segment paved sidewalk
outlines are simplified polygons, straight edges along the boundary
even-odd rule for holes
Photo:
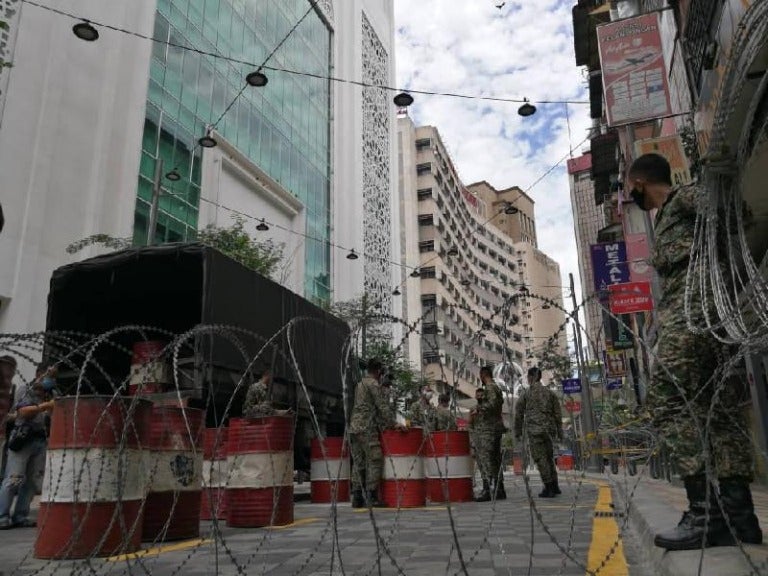
[[[768,545],[754,546],[710,548],[702,551],[667,552],[654,546],[653,540],[656,533],[674,526],[679,522],[682,513],[687,507],[687,500],[683,488],[662,480],[654,480],[640,474],[634,477],[619,475],[607,475],[613,484],[622,510],[626,511],[628,503],[629,518],[637,531],[648,564],[652,565],[655,573],[661,576],[725,576],[768,575]],[[753,486],[753,494],[756,511],[768,542],[768,491],[764,487]]]

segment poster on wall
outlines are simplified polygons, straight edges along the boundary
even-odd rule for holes
[[[635,151],[636,157],[649,153],[656,153],[665,157],[670,164],[672,175],[672,182],[673,186],[679,186],[691,183],[691,176],[689,168],[689,163],[680,138],[678,135],[669,136],[642,140],[635,142]]]
[[[672,113],[668,82],[668,75],[664,59],[660,31],[659,12],[654,12],[605,24],[597,27],[598,43],[609,127],[667,116]]]
[[[648,237],[645,233],[635,234],[625,234],[627,257],[629,263],[630,277],[630,282],[651,282],[653,275],[653,269],[650,263],[650,254]]]

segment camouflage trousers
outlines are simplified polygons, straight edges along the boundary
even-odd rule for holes
[[[351,478],[353,490],[377,490],[382,476],[384,462],[382,450],[378,437],[370,439],[363,434],[350,434],[350,451],[352,462]]]
[[[491,482],[496,480],[502,473],[501,466],[501,434],[490,431],[477,431],[472,436],[472,443],[475,457],[483,482]]]
[[[531,456],[534,461],[544,483],[548,483],[557,481],[557,473],[554,461],[554,448],[552,438],[546,434],[529,434],[528,441]]]
[[[658,348],[653,367],[652,382],[648,388],[647,403],[653,423],[681,476],[689,476],[705,472],[708,458],[713,473],[719,478],[738,476],[752,480],[753,464],[750,434],[746,424],[745,409],[748,391],[743,382],[725,377],[722,370],[727,351],[722,344],[708,334],[695,334],[687,328],[682,295],[659,309]]]

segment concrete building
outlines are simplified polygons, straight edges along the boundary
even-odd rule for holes
[[[587,153],[579,157],[568,161],[569,184],[574,224],[574,230],[577,246],[582,300],[583,304],[582,315],[586,322],[586,335],[589,342],[585,341],[590,359],[595,357],[595,347],[603,342],[603,329],[602,308],[595,294],[591,253],[590,246],[598,242],[598,232],[605,227],[605,214],[602,206],[595,202],[595,186],[591,174],[591,155]]]
[[[210,224],[227,227],[241,213],[250,232],[285,243],[285,259],[277,279],[296,292],[318,302],[348,300],[368,291],[389,312],[395,266],[381,263],[398,259],[398,213],[392,200],[395,170],[395,110],[389,92],[325,80],[324,76],[361,79],[376,86],[394,84],[394,31],[393,0],[322,0],[314,6],[307,0],[265,0],[257,2],[226,0],[138,0],[127,3],[96,0],[67,0],[56,7],[93,22],[100,34],[96,42],[83,42],[72,33],[73,19],[18,0],[6,0],[2,5],[10,25],[3,33],[0,56],[15,64],[0,74],[0,195],[7,220],[0,252],[0,332],[38,331],[44,328],[49,276],[55,267],[98,253],[98,247],[67,256],[66,245],[97,233],[132,239],[136,245],[146,244],[154,178],[159,175],[164,188],[154,242],[193,240],[196,231]],[[298,22],[302,21],[268,61],[266,87],[246,86],[245,76],[259,66]],[[197,142],[212,125],[217,147],[203,149]],[[99,26],[104,24],[156,38],[154,42]],[[351,247],[362,257],[355,262],[345,258]],[[173,169],[181,176],[178,182],[162,177]],[[298,75],[284,70],[305,70],[321,78]],[[269,224],[268,232],[255,230],[262,218]],[[190,46],[210,56],[174,46]]]
[[[416,127],[409,117],[398,119],[398,151],[401,242],[404,266],[401,281],[406,285],[402,295],[403,317],[409,325],[421,327],[409,336],[407,349],[411,361],[422,365],[424,374],[442,390],[453,386],[463,395],[472,396],[479,382],[479,367],[509,359],[525,367],[536,362],[536,343],[539,338],[543,344],[550,335],[547,326],[562,325],[564,314],[553,307],[545,310],[534,295],[550,297],[562,306],[561,290],[539,293],[561,284],[558,265],[536,249],[532,200],[516,188],[499,192],[484,181],[468,188],[462,183],[437,129],[430,126]],[[565,337],[556,342],[565,352]],[[501,229],[517,230],[515,238]],[[530,292],[521,291],[524,285]]]

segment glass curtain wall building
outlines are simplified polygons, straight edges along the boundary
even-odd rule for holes
[[[171,192],[161,197],[155,242],[187,241],[196,238],[201,190],[201,149],[196,143],[210,125],[217,121],[245,84],[245,76],[257,68],[303,16],[310,5],[308,0],[158,0],[153,37],[170,43],[153,43],[134,227],[134,243],[146,244],[155,162],[162,157],[165,173],[175,167],[183,178],[177,182],[165,182],[163,187]],[[306,212],[306,232],[309,237],[305,245],[305,297],[318,301],[330,301],[330,205],[331,183],[331,93],[329,80],[265,69],[270,82],[263,88],[247,87],[217,125],[217,132],[304,204]],[[274,55],[267,66],[329,77],[332,70],[332,31],[317,9],[313,9]],[[250,66],[172,46],[184,46],[255,64]]]

